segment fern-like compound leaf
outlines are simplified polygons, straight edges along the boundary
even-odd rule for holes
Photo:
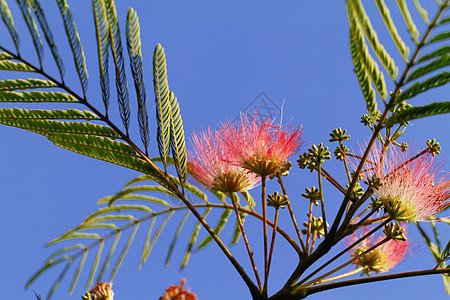
[[[372,87],[369,77],[364,67],[357,49],[352,33],[350,33],[350,45],[353,63],[354,65],[354,70],[356,74],[362,91],[366,102],[366,106],[369,112],[373,116],[375,116],[377,109],[377,104],[376,99],[375,92]]]
[[[18,55],[20,55],[20,51],[19,48],[20,42],[19,37],[13,18],[6,1],[4,0],[0,0],[0,13],[2,17],[3,21],[7,27],[10,34],[12,38]]]
[[[6,80],[0,81],[0,91],[7,91],[24,90],[42,88],[50,88],[58,86],[54,83],[55,82],[45,80],[31,78],[31,79],[22,80],[24,79],[9,80]]]
[[[403,92],[396,98],[396,102],[399,103],[404,100],[410,98],[411,98],[419,94],[436,87],[441,86],[450,82],[450,72],[443,72],[443,73],[428,79],[422,82],[417,82],[409,88]]]
[[[155,48],[153,60],[153,67],[154,87],[156,107],[157,127],[157,140],[159,153],[167,174],[167,160],[170,144],[170,133],[171,111],[170,92],[167,77],[166,62],[164,48],[158,43]]]
[[[134,225],[134,228],[132,233],[131,234],[118,259],[110,276],[110,281],[112,282],[119,268],[122,263],[125,256],[130,246],[134,239],[136,233],[139,227],[139,223],[136,222]]]
[[[446,55],[445,55],[436,60],[432,61],[432,62],[425,66],[416,68],[409,76],[406,81],[407,82],[413,81],[414,80],[429,73],[439,69],[450,65],[450,56]]]
[[[12,58],[11,54],[4,52],[0,52],[0,61],[3,60]]]
[[[397,29],[391,16],[389,8],[385,4],[384,0],[375,0],[375,2],[381,15],[384,22],[389,32],[391,37],[400,53],[404,60],[406,61],[409,54],[409,49],[405,44],[403,40],[399,34],[398,33]]]
[[[414,4],[415,4],[417,10],[421,16],[424,22],[428,25],[430,24],[428,17],[428,13],[421,5],[419,1],[420,0],[414,0]]]
[[[74,62],[81,85],[83,92],[85,98],[86,96],[87,87],[88,81],[88,74],[87,70],[85,57],[83,49],[77,29],[74,22],[73,17],[70,11],[66,0],[57,0],[60,11],[64,22],[64,26],[69,42],[74,58]]]
[[[360,26],[378,58],[392,79],[395,80],[398,73],[398,69],[393,59],[386,50],[379,40],[377,34],[373,28],[369,19],[360,0],[351,0],[347,2],[347,8],[349,15],[350,21],[354,20],[353,28],[359,31]],[[364,61],[369,61],[371,65],[367,65],[370,74],[374,72],[379,72],[375,62],[371,59],[369,60],[368,50],[364,50]],[[376,86],[384,83],[384,79],[377,74],[376,80],[373,79]],[[383,92],[381,94],[383,98],[385,87],[376,87]],[[365,44],[362,36],[360,42],[355,39],[358,44]],[[381,78],[383,82],[379,82]]]
[[[386,126],[390,126],[399,123],[406,122],[412,120],[440,114],[450,113],[450,101],[445,102],[431,103],[427,105],[423,106],[410,107],[390,117],[386,122]]]
[[[187,154],[186,147],[185,138],[182,119],[177,97],[173,96],[175,95],[171,91],[169,97],[171,105],[170,132],[170,145],[175,163],[177,173],[181,183],[183,184],[186,182],[187,174]]]
[[[143,76],[143,68],[142,64],[143,60],[141,50],[141,44],[139,20],[136,12],[131,7],[128,12],[126,27],[127,47],[130,60],[130,64],[135,86],[138,105],[138,121],[141,139],[147,153],[148,153],[149,137],[149,128],[146,104],[146,94]]]
[[[56,63],[62,82],[64,79],[64,71],[65,69],[63,61],[60,56],[57,46],[56,46],[54,38],[46,17],[42,8],[38,0],[28,0],[28,2],[31,6],[34,11],[43,32],[48,45],[49,45],[53,57]]]
[[[435,43],[436,42],[443,41],[450,38],[450,32],[445,32],[437,34],[431,38],[429,39],[431,40],[427,41],[427,44]]]
[[[230,243],[230,245],[233,245],[237,243],[242,235],[242,233],[241,229],[237,220],[236,219],[235,227],[233,233],[232,239]],[[247,213],[243,212],[239,212],[242,223],[243,225],[247,216]]]
[[[7,71],[11,71],[30,72],[35,72],[35,69],[24,63],[17,63],[12,61],[6,60],[0,60],[0,70]]]
[[[450,54],[450,46],[444,46],[428,54],[421,56],[417,61],[418,63],[431,59],[442,56],[445,56]]]
[[[110,36],[111,49],[115,65],[116,85],[118,98],[119,110],[122,122],[126,130],[127,136],[130,123],[130,115],[129,94],[127,81],[126,77],[124,60],[123,55],[123,50],[116,10],[115,5],[113,0],[104,0],[106,5]]]
[[[184,255],[180,266],[180,270],[184,269],[188,263],[193,249],[198,237],[200,230],[201,226],[201,222],[197,222],[191,235]],[[212,208],[208,207],[205,211],[202,216],[203,219],[206,219]]]
[[[57,92],[45,92],[37,91],[29,92],[23,91],[25,92],[0,91],[0,102],[25,102],[29,103],[36,102],[51,102],[74,103],[79,100],[70,94],[63,93]]]
[[[224,228],[228,221],[229,217],[232,212],[232,209],[225,209],[222,214],[218,222],[214,228],[214,231],[218,237]],[[205,247],[210,244],[213,240],[212,236],[211,235],[207,235],[199,244],[195,250],[199,250]]]
[[[109,101],[110,95],[110,83],[108,66],[109,62],[109,48],[111,43],[110,36],[110,29],[109,25],[106,5],[104,0],[93,0],[93,6],[94,20],[96,31],[96,37],[98,53],[98,57],[100,78],[100,84],[102,92],[102,98],[105,108],[106,116],[108,116]]]
[[[42,119],[55,120],[63,119],[72,120],[97,120],[98,118],[96,115],[89,111],[85,110],[70,109],[66,110],[32,110],[13,108],[5,108],[0,110],[0,119],[15,119],[13,120],[21,119],[25,119],[44,120]]]
[[[190,213],[189,209],[183,218],[180,222],[176,232],[172,241],[169,247],[169,249],[168,253],[166,257],[165,266],[168,267],[170,259],[174,249],[176,242],[178,239],[178,237],[187,219],[191,212]]]
[[[43,66],[42,62],[43,58],[43,46],[37,26],[31,14],[31,7],[27,0],[17,0],[17,2],[21,11],[28,28],[30,32],[32,39],[38,58],[40,67],[41,67],[41,70]]]
[[[405,0],[397,0],[397,3],[402,15],[404,20],[413,39],[417,44],[418,42],[419,32],[417,28],[417,27],[412,19],[410,12],[406,3]]]

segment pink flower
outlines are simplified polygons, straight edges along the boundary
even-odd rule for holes
[[[232,155],[228,147],[222,137],[222,131],[213,131],[208,128],[206,131],[197,134],[193,134],[193,150],[188,152],[189,159],[188,166],[189,173],[208,190],[212,190],[230,193],[235,192],[244,191],[252,188],[258,183],[259,179],[254,175],[250,174],[241,168],[231,164],[230,162]]]
[[[393,268],[407,256],[409,252],[409,242],[400,240],[396,241],[391,239],[373,250],[359,257],[358,256],[384,239],[384,235],[375,236],[371,235],[349,251],[349,253],[352,258],[356,258],[354,264],[364,268],[362,272],[369,276],[370,272],[382,273],[390,271]],[[350,245],[359,239],[356,232],[347,242]],[[364,229],[363,235],[369,231],[366,226]]]
[[[400,221],[415,222],[424,220],[435,215],[448,206],[450,195],[450,181],[448,178],[448,173],[442,171],[443,164],[427,152],[415,158],[410,152],[402,153],[393,146],[389,147],[383,159],[381,150],[378,146],[374,146],[368,160],[374,163],[365,165],[371,169],[365,176],[374,176],[380,179],[380,186],[376,187],[375,192],[384,205],[387,212],[394,219]]]
[[[273,124],[273,120],[266,118],[259,120],[256,113],[250,116],[246,115],[242,117],[240,122],[236,123],[227,122],[222,125],[223,138],[233,153],[235,164],[252,172],[262,177],[269,176],[276,170],[284,165],[289,157],[298,153],[300,147],[303,143],[302,138],[302,127],[290,125],[284,126]]]

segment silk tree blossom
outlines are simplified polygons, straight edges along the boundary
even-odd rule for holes
[[[102,282],[100,282],[96,284],[96,286],[88,293],[95,295],[97,300],[113,300],[114,296],[114,293],[112,289],[112,283]]]
[[[425,220],[441,211],[449,205],[450,191],[450,181],[448,177],[448,173],[442,171],[443,164],[438,159],[427,152],[417,156],[413,156],[411,152],[402,153],[393,146],[389,147],[383,159],[382,157],[383,153],[378,146],[374,146],[368,160],[372,162],[365,165],[371,170],[363,176],[371,176],[380,179],[380,184],[375,186],[374,191],[384,205],[387,212],[394,220],[411,222],[415,222]]]
[[[245,170],[237,166],[231,164],[232,154],[228,146],[222,138],[222,131],[213,131],[208,128],[207,130],[199,133],[194,133],[192,139],[193,150],[188,152],[189,160],[188,165],[189,173],[208,190],[212,190],[229,193],[244,191],[251,189],[260,181],[254,174],[250,174]]]
[[[256,113],[250,116],[244,115],[239,122],[232,123],[228,121],[222,125],[223,138],[225,142],[230,148],[233,153],[233,163],[261,177],[269,176],[284,165],[289,157],[293,155],[298,154],[300,147],[303,143],[302,136],[302,127],[291,125],[284,126],[275,124],[268,118],[259,119]]]
[[[371,235],[349,251],[350,256],[355,259],[354,264],[363,268],[362,272],[368,276],[370,276],[370,272],[382,273],[390,271],[393,268],[399,263],[410,253],[409,242],[400,240],[396,241],[391,239],[373,250],[359,257],[362,253],[374,246],[386,237],[383,235]],[[350,245],[359,239],[356,232],[351,238],[347,240],[347,244]],[[369,231],[366,226],[362,236],[366,234]]]
[[[161,298],[160,296],[160,300],[198,300],[197,296],[193,293],[189,291],[184,289],[184,288],[186,281],[185,279],[182,279],[180,285],[178,286],[174,285],[169,287],[165,292],[165,293]]]

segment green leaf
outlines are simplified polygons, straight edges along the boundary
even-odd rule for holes
[[[239,240],[242,234],[242,233],[241,229],[237,220],[236,219],[235,229],[234,227],[233,236],[230,245],[232,245],[236,244]],[[240,212],[241,222],[242,220],[242,225],[244,225],[246,217],[247,217],[247,213],[243,212]]]
[[[244,191],[240,192],[243,197],[251,209],[253,209],[256,205],[256,204],[253,198],[249,192],[247,191]]]
[[[26,284],[26,288],[29,288],[32,283],[38,278],[47,270],[52,267],[62,262],[69,260],[69,258],[67,255],[56,260],[46,261],[40,269],[33,274]]]
[[[151,231],[150,229],[149,232],[147,236],[145,245],[144,246],[144,250],[142,254],[141,260],[139,264],[140,269],[147,259],[153,247],[160,235],[162,231],[173,214],[175,210],[172,210],[165,218],[164,220],[159,227],[152,240],[150,244],[148,244],[149,239]]]
[[[396,66],[394,61],[379,40],[375,31],[372,26],[368,17],[360,0],[351,0],[347,2],[347,8],[350,20],[351,24],[354,17],[353,29],[359,31],[360,25],[363,30],[376,55],[394,81],[398,73],[398,69]],[[365,44],[362,33],[356,32],[362,37],[354,37],[358,47],[360,47],[361,55],[365,64],[368,69],[368,73],[372,75],[372,79],[380,93],[384,100],[387,93],[382,85],[384,85],[384,79],[380,73],[383,74],[378,69],[377,65],[370,56],[366,47],[358,46]],[[353,15],[353,18],[350,16]],[[366,63],[370,62],[370,64]]]
[[[86,95],[88,79],[88,75],[84,53],[83,48],[81,44],[80,38],[71,13],[67,4],[66,0],[57,0],[60,11],[64,22],[64,26],[69,42],[72,51],[77,72],[82,88],[84,97]]]
[[[429,54],[425,55],[424,55],[417,60],[418,63],[431,59],[436,57],[448,55],[450,52],[450,46],[443,46],[443,47]]]
[[[109,127],[105,126],[81,122],[67,122],[44,120],[20,119],[6,119],[0,118],[0,123],[6,125],[20,128],[28,130],[47,136],[51,135],[53,133],[71,133],[81,135],[87,135],[102,136],[116,138],[118,137],[117,133]]]
[[[52,32],[48,23],[45,15],[38,1],[36,0],[28,0],[35,13],[39,23],[43,31],[44,35],[52,53],[53,57],[55,61],[61,77],[62,82],[63,81],[64,69],[64,64],[59,54],[59,52],[54,40]]]
[[[153,60],[153,67],[154,87],[156,107],[157,125],[157,135],[158,149],[167,174],[167,157],[169,152],[170,142],[170,133],[171,105],[169,89],[167,78],[166,62],[164,48],[158,43],[155,48]]]
[[[109,150],[100,149],[95,148],[91,146],[87,146],[77,142],[70,142],[63,139],[54,138],[53,136],[48,139],[56,145],[71,151],[94,158],[108,162],[138,171],[143,173],[150,174],[154,173],[152,168],[146,163],[146,161],[138,157],[131,156],[129,153],[125,154],[118,151],[117,152]],[[106,145],[113,142],[111,141],[103,141],[103,144]],[[106,149],[110,146],[105,146]],[[118,150],[124,150],[123,149],[116,149]]]
[[[115,276],[118,269],[122,263],[125,256],[130,246],[134,239],[136,233],[139,227],[139,223],[135,223],[133,231],[128,240],[124,248],[115,265],[110,277],[110,282],[113,282]]]
[[[397,3],[403,17],[407,25],[408,29],[408,30],[416,43],[418,43],[419,32],[418,31],[416,26],[413,21],[406,3],[405,0],[397,0]]]
[[[428,18],[428,14],[426,10],[421,6],[419,0],[414,0],[414,5],[415,3],[416,8],[424,21],[428,26],[430,23]]]
[[[402,39],[398,33],[397,29],[391,17],[389,8],[385,4],[384,0],[375,0],[376,3],[385,24],[389,32],[391,37],[404,60],[406,60],[409,54],[409,48],[407,47]]]
[[[88,254],[88,249],[85,249],[82,257],[76,271],[70,287],[69,292],[70,296],[72,294],[76,284],[79,278],[79,276],[81,272]]]
[[[39,91],[27,92],[26,91],[22,92],[18,92],[0,91],[0,102],[63,102],[67,103],[74,102],[78,102],[78,99],[73,96],[69,94],[57,92],[43,92]]]
[[[0,60],[3,60],[12,58],[12,57],[9,53],[5,52],[0,52]]]
[[[35,69],[34,69],[26,64],[22,63],[18,63],[7,60],[0,60],[0,70],[9,71],[31,72],[35,72]]]
[[[153,202],[153,203],[162,205],[166,207],[171,207],[171,205],[165,201],[161,199],[154,197],[146,195],[134,194],[132,193],[141,192],[158,192],[166,194],[175,197],[175,195],[162,186],[150,185],[146,185],[142,186],[138,186],[128,187],[124,189],[120,192],[112,196],[108,196],[101,199],[96,203],[99,204],[108,203],[109,206],[113,205],[117,200],[124,199],[137,199],[133,197],[139,197],[141,200]]]
[[[450,38],[450,32],[445,32],[437,34],[428,41],[427,44],[429,44],[440,41],[445,40]]]
[[[173,92],[171,92],[169,97],[171,104],[170,133],[170,145],[175,163],[176,168],[178,176],[183,186],[186,181],[187,177],[187,154],[185,141],[185,137],[181,115],[179,105],[177,101],[177,97],[174,96]]]
[[[397,104],[406,99],[411,98],[430,89],[440,86],[444,85],[450,81],[450,72],[444,72],[434,77],[428,79],[423,82],[417,82],[405,91],[400,94],[396,99]]]
[[[181,221],[178,227],[174,237],[171,244],[170,245],[168,253],[166,258],[165,265],[167,267],[168,267],[171,256],[172,255],[175,244],[178,239],[178,237],[183,227],[185,222],[190,214],[190,211],[188,210],[184,217]]]
[[[445,102],[441,102],[428,104],[429,105],[421,106],[411,107],[404,110],[399,113],[395,114],[388,119],[385,124],[388,127],[394,124],[408,121],[435,115],[439,114],[450,113],[450,101]]]
[[[98,250],[92,267],[90,272],[88,280],[86,285],[85,290],[89,290],[92,284],[94,276],[97,270],[99,263],[100,258],[103,250],[104,244],[104,240],[100,238],[100,242]]]
[[[6,1],[4,0],[0,0],[0,13],[2,16],[3,21],[7,27],[10,34],[12,38],[18,54],[20,53],[19,49],[19,45],[20,43],[19,38],[16,27],[15,26],[14,21]]]
[[[354,65],[354,70],[356,74],[362,91],[366,102],[366,106],[369,112],[373,116],[375,116],[377,109],[377,105],[375,93],[373,89],[367,73],[365,69],[362,64],[361,58],[359,54],[352,34],[350,34],[350,45],[353,63]]]
[[[32,79],[28,79],[24,80],[22,79],[10,80],[6,80],[0,81],[0,89],[4,91],[8,91],[23,90],[41,88],[49,88],[58,86],[54,83],[55,82],[44,80],[30,78]]]
[[[130,114],[129,95],[124,63],[122,42],[121,41],[119,26],[117,18],[117,14],[114,2],[113,0],[105,0],[106,7],[110,34],[111,49],[115,65],[116,83],[120,116],[121,116],[122,122],[126,130],[127,136],[130,122]]]
[[[42,68],[43,50],[43,46],[38,30],[37,26],[34,20],[31,15],[31,8],[29,4],[26,0],[17,0],[18,5],[21,11],[23,16],[31,35],[32,39],[38,58],[40,67]]]
[[[446,18],[441,19],[438,24],[438,25],[442,25],[445,24],[450,23],[450,17],[446,17]]]
[[[222,231],[228,221],[230,215],[232,211],[232,209],[225,209],[220,218],[217,224],[214,229],[214,232],[218,235],[219,235],[221,231]],[[196,250],[199,250],[205,247],[212,242],[213,239],[211,235],[207,235],[197,247]]]
[[[104,272],[108,266],[111,258],[117,247],[118,242],[121,236],[121,231],[119,230],[120,231],[116,231],[116,237],[105,260],[97,277],[96,282],[100,282],[103,276]]]
[[[127,15],[126,32],[128,54],[130,58],[130,64],[135,87],[138,105],[138,121],[141,139],[147,153],[148,152],[149,138],[149,128],[146,104],[146,94],[143,76],[143,68],[142,64],[143,60],[141,50],[141,44],[139,20],[136,12],[131,8],[130,8]]]
[[[89,222],[96,221],[98,220],[92,220],[94,219],[98,216],[113,212],[121,212],[125,210],[141,211],[144,212],[152,214],[154,212],[148,207],[144,205],[130,204],[123,204],[121,205],[108,206],[103,208],[102,208],[91,214],[85,219],[85,222]]]
[[[442,57],[438,59],[433,61],[427,65],[422,67],[420,67],[414,70],[407,79],[406,83],[418,78],[431,72],[437,70],[446,66],[450,65],[450,56],[442,56]]]
[[[68,233],[64,234],[61,236],[52,240],[45,245],[48,246],[53,245],[57,243],[58,243],[72,239],[93,239],[97,240],[101,237],[98,234],[94,233],[89,233],[73,232],[69,231]]]
[[[93,7],[94,17],[96,32],[96,37],[98,53],[98,57],[100,78],[100,84],[102,92],[102,99],[105,107],[106,115],[108,116],[109,101],[110,95],[110,83],[108,67],[109,63],[109,48],[111,43],[110,38],[110,30],[107,13],[106,5],[104,0],[93,0]]]
[[[180,266],[180,270],[184,269],[188,263],[191,254],[195,243],[197,241],[198,235],[200,231],[201,223],[199,222],[198,221],[190,237],[188,245],[184,255]],[[202,216],[203,219],[205,219],[211,210],[213,208],[209,207],[208,207]]]
[[[87,110],[68,109],[66,110],[33,110],[13,108],[5,108],[0,110],[0,119],[15,119],[13,120],[22,119],[45,119],[54,120],[58,119],[85,120],[98,120],[97,116],[91,112]]]

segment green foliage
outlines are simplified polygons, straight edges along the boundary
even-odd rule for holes
[[[167,169],[167,157],[169,152],[170,142],[170,134],[171,112],[172,105],[170,99],[170,92],[167,77],[166,62],[164,48],[159,44],[157,44],[154,51],[153,62],[154,87],[156,107],[157,129],[157,137],[158,149],[166,171]]]
[[[67,4],[66,0],[57,0],[60,11],[64,22],[64,26],[69,42],[74,58],[74,62],[76,67],[77,73],[80,80],[84,96],[86,97],[87,86],[88,80],[88,75],[84,53],[83,48],[81,44],[80,38],[71,13]]]
[[[60,110],[32,110],[13,108],[5,108],[0,110],[0,119],[15,119],[13,120],[22,119],[50,119],[54,120],[59,119],[72,119],[95,120],[99,118],[90,111],[84,110],[83,111],[74,109]]]
[[[447,55],[450,54],[450,46],[444,46],[428,54],[421,56],[417,61],[418,63],[434,58]]]
[[[404,110],[399,113],[395,114],[388,119],[384,125],[389,126],[399,123],[434,115],[448,113],[450,112],[450,101],[445,102],[431,103],[427,105],[423,106],[411,107]]]
[[[443,72],[438,75],[430,78],[429,78],[422,82],[417,82],[405,91],[400,94],[396,99],[396,103],[399,103],[407,99],[412,98],[419,94],[436,87],[446,84],[450,81],[450,72]]]
[[[24,90],[28,89],[45,88],[49,88],[58,86],[54,83],[54,82],[46,80],[36,79],[27,79],[25,80],[21,79],[17,79],[15,80],[8,80],[0,81],[0,90],[7,91]]]
[[[416,43],[418,43],[419,33],[417,28],[413,21],[405,0],[397,0],[397,3],[405,22],[406,22],[409,31],[413,39]]]
[[[116,84],[119,108],[120,115],[124,126],[128,137],[128,133],[130,122],[130,113],[129,96],[128,85],[126,77],[122,43],[120,34],[120,30],[115,5],[113,0],[105,0],[108,21],[110,37],[111,49],[115,66]]]
[[[31,7],[29,3],[25,0],[18,0],[17,2],[21,11],[28,28],[30,32],[32,39],[38,58],[41,69],[42,68],[43,52],[43,46],[37,26],[34,20],[31,15]]]
[[[181,113],[177,99],[171,91],[169,97],[171,105],[170,118],[170,146],[174,160],[178,176],[182,184],[186,183],[187,175],[187,154],[186,147],[185,138]]]
[[[445,55],[438,59],[433,61],[427,65],[422,67],[419,67],[413,71],[407,79],[406,81],[409,82],[429,73],[439,69],[447,66],[450,65],[450,56]]]
[[[36,102],[62,102],[66,103],[73,102],[78,102],[77,98],[70,94],[63,93],[57,92],[43,92],[39,91],[33,92],[18,92],[0,91],[0,102],[29,102],[27,103]]]
[[[1,60],[0,63],[0,70],[7,71],[11,71],[30,72],[34,72],[35,70],[33,68],[28,65],[24,63],[18,63],[7,60]]]
[[[29,5],[31,6],[34,11],[40,25],[42,29],[48,45],[49,45],[51,51],[61,77],[62,82],[63,81],[64,71],[64,64],[59,54],[58,48],[55,43],[53,35],[43,10],[42,9],[39,2],[36,0],[28,0]]]
[[[3,21],[7,27],[10,34],[13,40],[18,55],[20,53],[19,48],[20,43],[19,38],[16,27],[15,26],[14,21],[6,1],[4,0],[0,0],[0,13],[2,17]]]
[[[149,129],[146,102],[146,95],[143,76],[143,72],[141,47],[140,30],[139,21],[136,13],[131,7],[128,12],[126,27],[127,47],[130,60],[130,64],[134,81],[136,91],[138,106],[138,120],[141,139],[144,145],[146,153],[148,152],[149,138]]]
[[[100,80],[100,85],[102,92],[102,98],[105,108],[106,116],[108,116],[109,101],[110,95],[110,83],[108,67],[109,63],[109,48],[111,43],[110,38],[110,28],[106,9],[106,5],[104,0],[93,0],[93,5],[94,20],[96,32],[96,37],[98,53],[98,57]]]

